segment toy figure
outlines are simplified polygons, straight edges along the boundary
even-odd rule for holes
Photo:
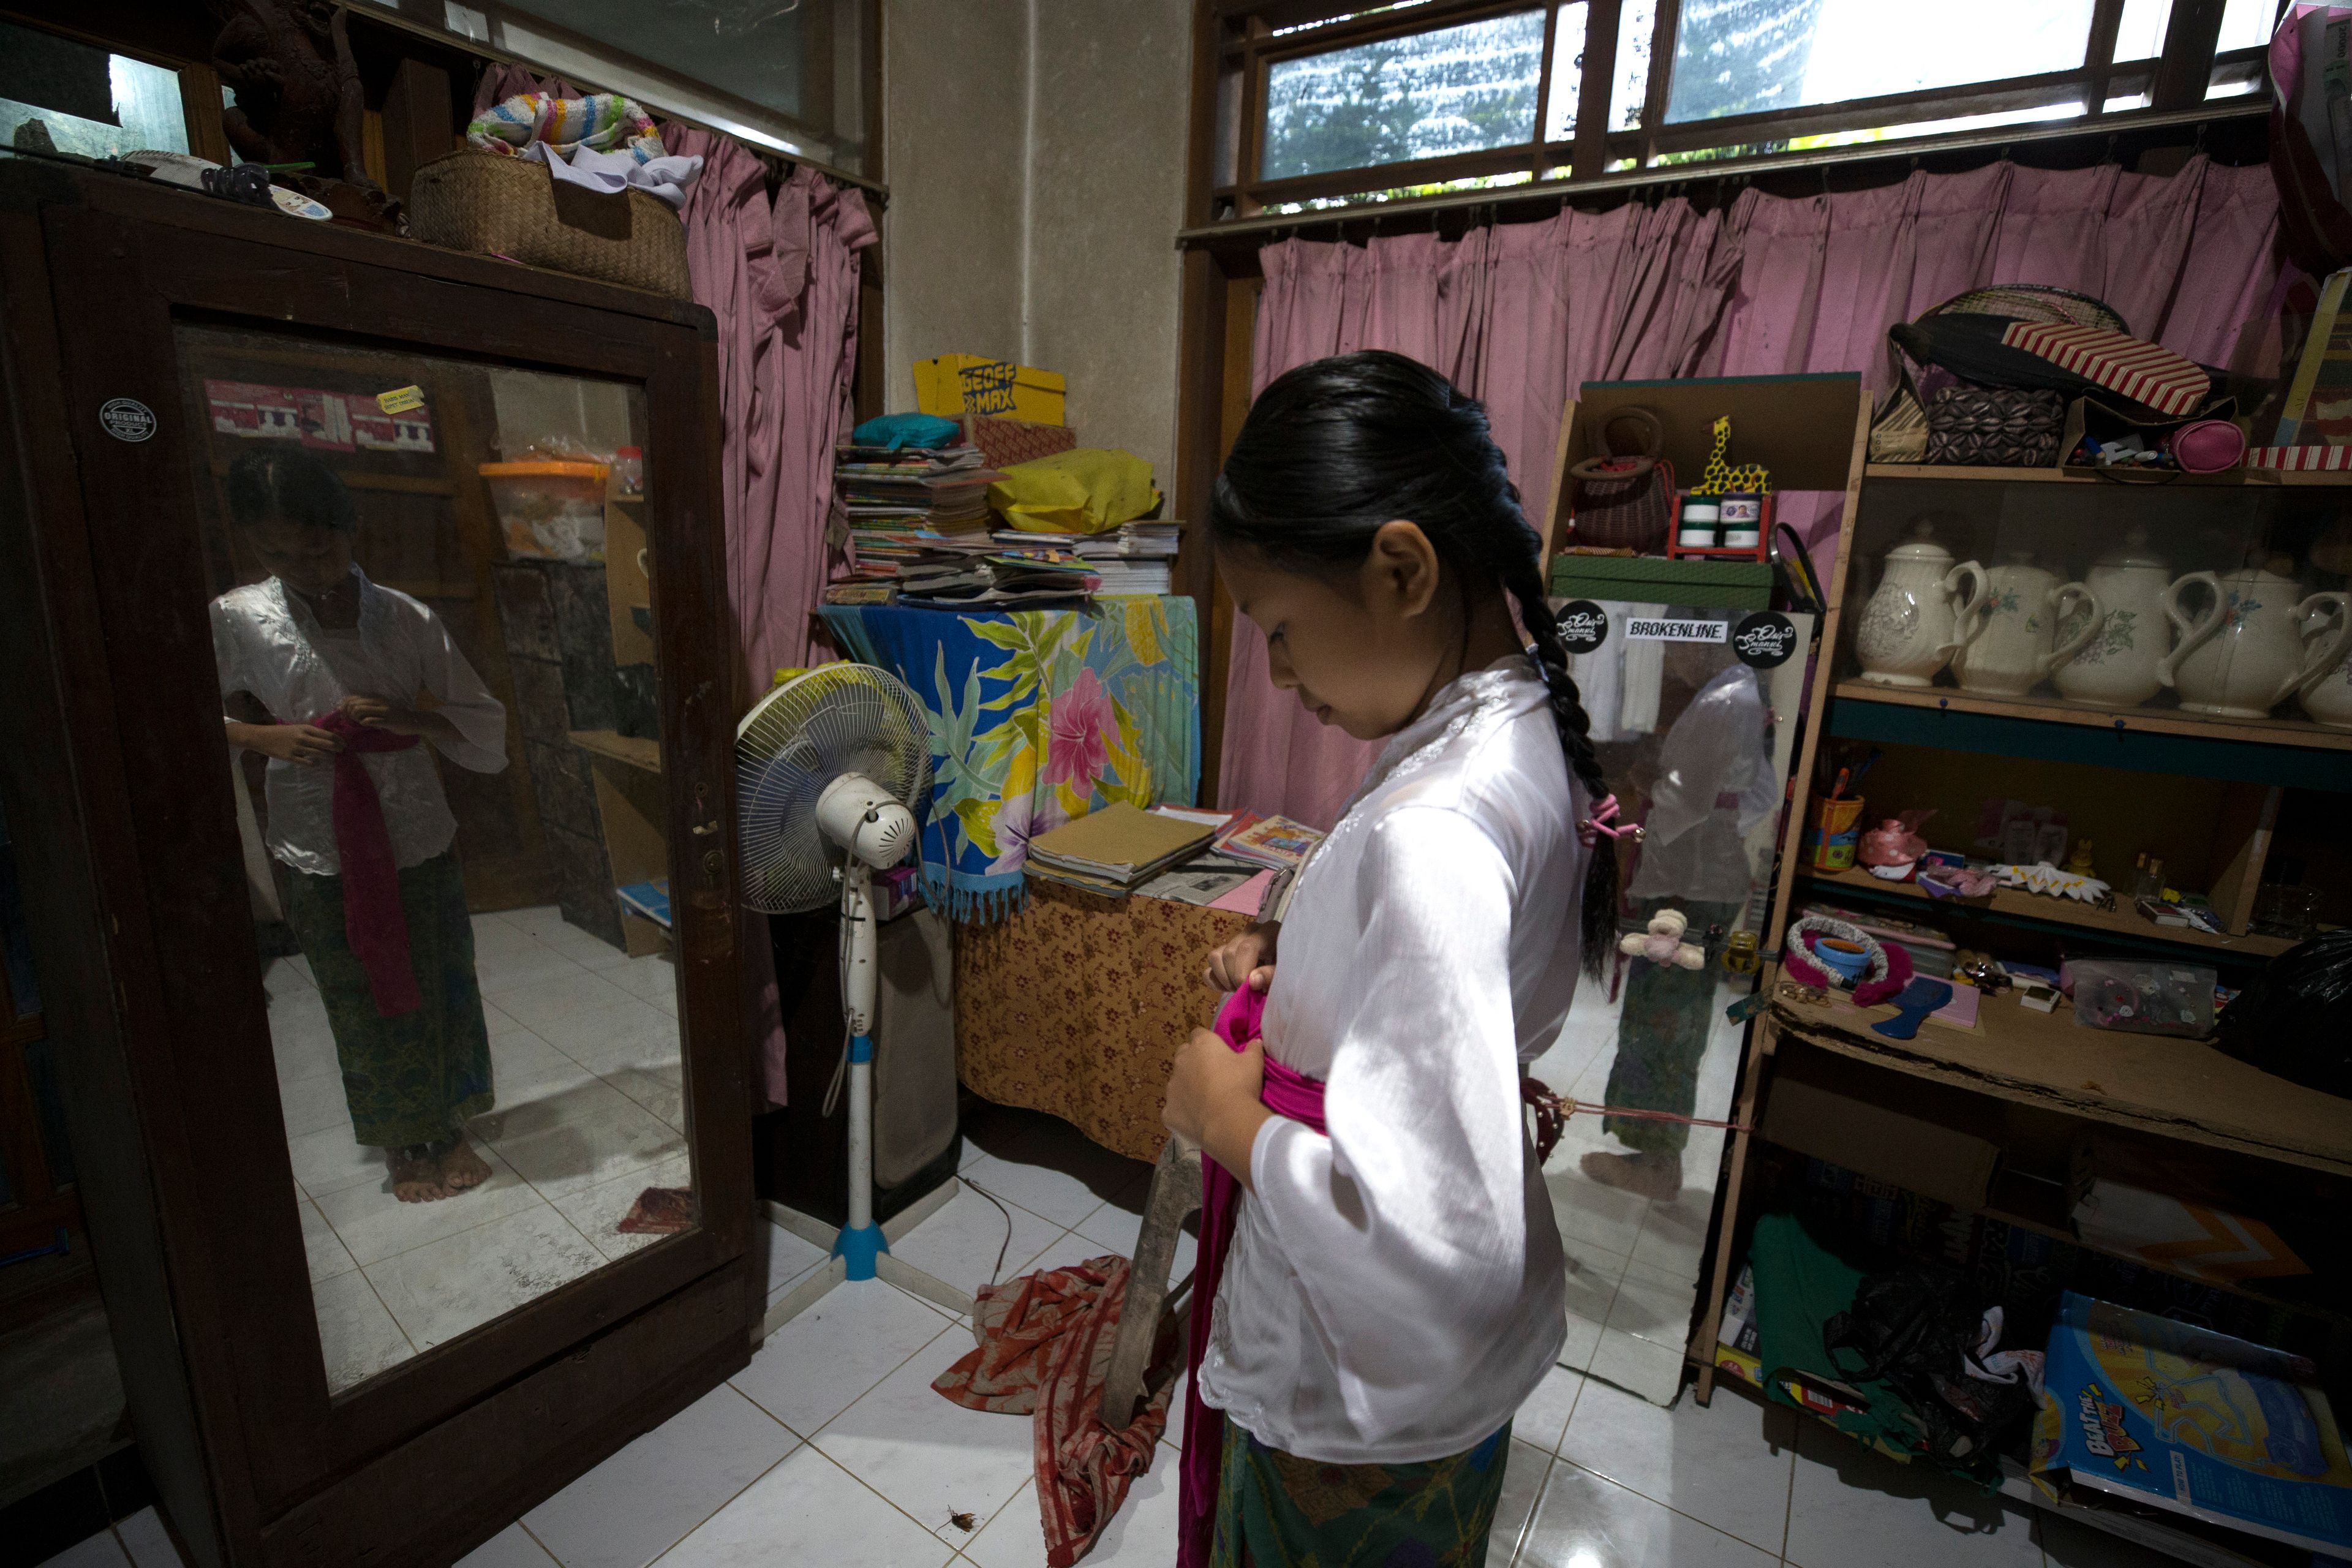
[[[1648,958],[1653,963],[1672,964],[1686,970],[1697,970],[1705,966],[1705,953],[1699,946],[1681,940],[1687,926],[1686,917],[1678,910],[1664,909],[1652,915],[1645,933],[1628,932],[1620,939],[1619,949],[1625,954]]]

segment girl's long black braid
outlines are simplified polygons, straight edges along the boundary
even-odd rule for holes
[[[1545,601],[1538,561],[1540,547],[1481,405],[1429,367],[1393,353],[1370,351],[1310,363],[1278,376],[1256,399],[1223,465],[1211,498],[1209,529],[1218,543],[1247,545],[1297,569],[1343,574],[1360,565],[1379,530],[1391,520],[1409,519],[1422,529],[1456,584],[1466,616],[1482,592],[1499,588],[1515,602],[1543,678],[1568,768],[1586,795],[1586,817],[1610,795],[1590,737],[1590,721],[1567,667],[1567,649]],[[1580,918],[1584,964],[1597,978],[1615,943],[1620,877],[1613,840],[1600,834],[1590,856]]]
[[[1568,649],[1547,604],[1536,555],[1531,552],[1506,567],[1502,583],[1516,602],[1547,689],[1567,765],[1586,793],[1584,813],[1590,815],[1611,794],[1590,735],[1591,721],[1567,664]],[[1616,943],[1620,873],[1613,837],[1597,833],[1590,851],[1580,910],[1580,947],[1585,970],[1596,979],[1602,974]]]

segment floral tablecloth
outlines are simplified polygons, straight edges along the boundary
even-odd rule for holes
[[[1198,639],[1193,600],[1181,596],[1115,596],[1082,608],[971,613],[877,605],[827,605],[820,613],[839,644],[856,658],[890,670],[916,692],[929,717],[935,778],[921,844],[922,878],[930,901],[960,922],[1003,916],[1024,902],[1026,847],[1030,837],[1113,802],[1191,804],[1198,788],[1201,764]]]
[[[1247,929],[1246,915],[1141,896],[1113,900],[1040,880],[1025,907],[997,922],[965,926],[954,933],[958,1076],[971,1090],[992,1101],[1031,1108],[1062,1117],[1099,1144],[1140,1161],[1155,1160],[1167,1135],[1160,1114],[1175,1052],[1194,1028],[1208,1026],[1222,998],[1202,977],[1209,950]]]

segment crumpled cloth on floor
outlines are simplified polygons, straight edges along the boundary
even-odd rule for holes
[[[934,1380],[932,1386],[945,1397],[973,1409],[1034,1415],[1034,1468],[1049,1568],[1069,1568],[1086,1554],[1120,1506],[1134,1478],[1149,1470],[1164,1425],[1173,1381],[1164,1381],[1123,1431],[1111,1432],[1101,1422],[1099,1408],[1129,1277],[1129,1260],[1106,1255],[1069,1268],[1044,1271],[979,1289],[975,1315],[982,1342]]]

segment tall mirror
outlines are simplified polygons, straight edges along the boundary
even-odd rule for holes
[[[1644,839],[1620,848],[1623,894],[1620,951],[1610,955],[1601,983],[1583,983],[1558,1042],[1529,1070],[1554,1090],[1584,1103],[1662,1114],[1572,1117],[1545,1170],[1567,1255],[1569,1332],[1560,1361],[1663,1404],[1674,1398],[1680,1383],[1725,1133],[1669,1118],[1727,1119],[1745,1026],[1727,1019],[1726,1009],[1756,987],[1756,948],[1776,945],[1763,930],[1812,628],[1810,616],[1580,599],[1558,607],[1604,775]]]
[[[342,1391],[696,1223],[668,915],[656,655],[644,531],[645,398],[635,386],[255,331],[179,326],[188,427],[207,433],[195,448],[210,625],[287,1141],[330,1390]]]

